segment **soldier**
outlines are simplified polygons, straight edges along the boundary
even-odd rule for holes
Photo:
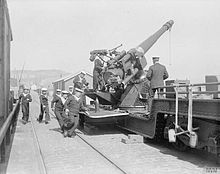
[[[86,87],[87,85],[88,87],[88,83],[85,78],[86,73],[84,71],[80,71],[82,72],[74,78],[73,83],[75,88],[82,89],[84,90]]]
[[[81,96],[83,92],[81,89],[77,88],[75,88],[75,92],[74,95],[70,95],[65,103],[64,107],[65,109],[66,117],[64,125],[64,137],[68,136],[69,137],[74,137],[76,135],[75,130],[77,128],[79,121],[79,111],[86,111],[86,109],[87,108],[83,107]]]
[[[85,78],[86,72],[82,71],[81,72],[81,73],[75,77],[73,81],[74,87],[75,88],[77,88],[83,90],[83,93],[85,89],[86,91],[88,88],[89,83],[87,82]],[[82,97],[83,104],[86,105],[86,98],[84,94],[80,97]]]
[[[69,86],[68,91],[68,96],[73,94],[74,92],[74,86]]]
[[[94,63],[93,76],[93,88],[95,91],[98,90],[99,86],[99,82],[101,81],[101,72],[103,68],[104,65],[103,64],[100,59],[95,59]]]
[[[64,105],[61,94],[61,90],[59,88],[58,90],[57,88],[56,93],[53,98],[51,102],[51,108],[54,112],[58,122],[60,126],[61,130],[63,130],[63,124],[64,126],[62,115],[63,113]],[[63,92],[62,93],[63,95]]]
[[[29,92],[29,89],[26,87],[25,87],[23,92],[19,97],[20,100],[22,105],[21,104],[22,108],[22,111],[23,115],[22,119],[24,124],[26,124],[28,122],[29,116],[29,102],[32,102],[32,98]]]
[[[46,88],[42,88],[41,90],[41,94],[39,98],[40,98],[40,114],[38,119],[36,120],[40,123],[42,122],[44,113],[45,113],[45,124],[48,124],[50,120],[49,109],[49,105],[48,101],[47,90]]]
[[[149,67],[149,69],[147,73],[147,78],[150,82],[150,85],[153,92],[153,95],[157,90],[157,93],[158,91],[159,93],[158,88],[159,87],[164,85],[164,80],[168,78],[169,76],[165,66],[160,64],[159,61],[159,57],[155,57],[151,58],[153,59],[153,65]]]
[[[158,87],[163,86],[164,84],[164,80],[168,78],[169,76],[165,66],[160,64],[159,61],[159,57],[154,57],[152,58],[153,62],[153,65],[149,67],[149,69],[146,76],[147,78],[150,82],[150,86],[152,91],[152,95],[149,99],[149,112],[151,111],[153,96],[154,96],[156,91],[158,92],[161,92],[164,90],[162,89],[159,91],[158,91]]]

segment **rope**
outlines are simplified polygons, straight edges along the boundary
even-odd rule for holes
[[[171,61],[172,55],[171,54],[172,50],[171,43],[171,27],[169,30],[169,64],[171,67]]]

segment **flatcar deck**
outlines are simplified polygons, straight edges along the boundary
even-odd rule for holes
[[[92,111],[90,111],[88,117],[91,118],[95,118],[93,119],[100,118],[115,117],[129,116],[128,115],[130,114],[126,112],[111,111],[107,110],[102,110],[98,112]]]

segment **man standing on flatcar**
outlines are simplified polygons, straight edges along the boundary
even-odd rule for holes
[[[50,120],[49,110],[49,106],[47,92],[47,88],[42,88],[41,90],[41,94],[39,98],[40,98],[40,114],[38,119],[36,120],[40,123],[41,123],[43,119],[43,115],[45,114],[45,124],[48,124]]]
[[[103,69],[104,64],[102,63],[100,59],[95,59],[94,63],[93,76],[93,90],[96,91],[100,88],[104,87],[101,85],[100,84],[102,76],[101,73]]]
[[[86,72],[82,71],[81,70],[80,74],[75,77],[73,81],[74,87],[79,89],[83,90],[87,87],[85,86],[88,86],[88,83],[85,78]]]
[[[159,91],[158,90],[160,86],[164,86],[164,80],[168,78],[169,76],[165,66],[160,64],[159,61],[159,57],[154,57],[152,58],[153,62],[153,65],[149,67],[149,69],[146,76],[147,78],[150,82],[150,86],[152,90],[152,95],[149,102],[149,108],[151,108],[152,104],[152,99],[155,94],[156,91],[159,92],[163,92],[163,89],[162,89]]]
[[[29,89],[26,87],[24,87],[24,91],[23,92],[19,97],[19,98],[21,102],[23,116],[22,119],[24,124],[26,124],[28,122],[29,118],[29,103],[32,102],[32,98],[30,94]]]
[[[164,86],[164,80],[168,78],[169,76],[165,66],[160,64],[159,61],[159,57],[154,57],[152,58],[153,60],[153,65],[149,67],[149,69],[147,73],[147,77],[150,82],[151,88],[153,91],[153,93],[158,92],[161,92],[159,91],[158,91],[158,87],[163,86]]]

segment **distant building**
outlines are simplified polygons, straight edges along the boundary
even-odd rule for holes
[[[37,90],[37,85],[36,84],[32,84],[31,86],[31,90]]]
[[[206,75],[205,78],[205,83],[216,83],[220,82],[220,75]],[[214,85],[207,85],[206,87],[206,91],[220,91],[220,86],[216,84]],[[220,94],[216,93],[214,95],[213,93],[213,98],[218,99],[216,98],[220,98]]]
[[[73,81],[75,77],[81,73],[82,72],[77,72],[79,73],[74,74],[64,77],[61,78],[57,80],[52,83],[53,85],[53,90],[56,91],[56,89],[67,90],[68,90],[69,86],[73,86]],[[90,74],[86,72],[85,78],[88,83],[89,83],[89,87],[90,89],[92,88],[93,80],[93,76]]]

